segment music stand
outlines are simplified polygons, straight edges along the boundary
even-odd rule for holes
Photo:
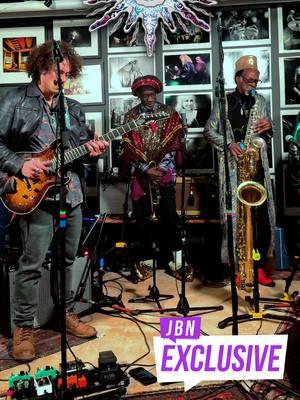
[[[101,312],[106,313],[102,308],[116,306],[124,307],[121,296],[116,297],[105,295],[103,289],[104,281],[103,283],[104,267],[104,258],[112,249],[107,250],[109,251],[98,256],[99,245],[107,214],[102,215],[100,214],[93,224],[84,241],[82,246],[86,245],[89,239],[95,231],[95,229],[99,224],[101,219],[102,219],[99,233],[96,240],[93,245],[94,249],[92,253],[90,254],[85,266],[79,283],[74,300],[84,303],[88,303],[92,305],[92,307],[82,313],[86,315],[96,311],[99,312],[99,307],[101,308]],[[93,295],[93,300],[83,298],[83,297],[92,265],[98,273],[97,278],[97,292],[95,289],[94,284],[92,289]]]

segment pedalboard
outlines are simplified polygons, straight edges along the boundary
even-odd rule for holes
[[[112,351],[99,352],[99,368],[95,368],[89,369],[79,360],[75,362],[68,362],[67,366],[66,387],[72,399],[82,399],[86,396],[90,399],[95,399],[99,398],[104,399],[120,399],[122,395],[126,394],[126,388],[129,384],[129,377],[120,367],[115,356]],[[6,394],[8,398],[12,400],[37,399],[46,400],[59,398],[59,395],[62,390],[62,377],[60,371],[48,366],[37,370],[33,377],[30,373],[22,371],[20,373],[11,375],[8,381],[9,388]]]

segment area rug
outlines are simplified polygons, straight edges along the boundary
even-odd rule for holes
[[[61,347],[61,337],[60,332],[49,329],[38,329],[34,331],[35,344],[36,342],[37,359],[60,351]],[[10,357],[12,343],[12,339],[8,339],[0,335],[0,371],[8,369],[20,364]],[[83,343],[90,339],[84,339],[78,338],[72,335],[67,335],[67,340],[70,347],[75,346]]]
[[[220,385],[212,385],[201,387],[197,387],[193,388],[186,392],[177,389],[171,391],[166,389],[161,391],[156,391],[153,393],[141,393],[133,395],[128,395],[123,397],[124,399],[137,400],[196,400],[200,399],[207,400],[248,400],[253,399],[245,390],[235,383],[228,383]]]

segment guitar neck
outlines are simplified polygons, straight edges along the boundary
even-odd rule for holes
[[[114,139],[121,137],[126,133],[137,127],[139,125],[133,120],[126,124],[112,130],[107,133],[100,136],[99,138],[108,142]],[[77,159],[82,157],[89,153],[90,150],[88,149],[87,144],[83,144],[73,149],[66,151],[65,156],[65,163],[66,165],[71,163]],[[51,170],[55,170],[56,167],[60,168],[60,159],[58,162],[58,166],[56,165],[58,158],[55,158],[52,163]]]

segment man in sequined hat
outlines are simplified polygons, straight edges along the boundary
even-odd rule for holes
[[[141,114],[153,115],[150,123],[136,128],[123,137],[121,158],[122,174],[132,175],[131,195],[132,199],[134,216],[139,227],[140,249],[135,265],[134,272],[138,280],[144,280],[152,275],[152,268],[153,249],[156,245],[159,250],[159,264],[167,269],[168,273],[176,278],[181,280],[181,253],[182,243],[179,217],[176,211],[176,199],[175,194],[177,169],[181,166],[183,158],[182,136],[183,130],[179,115],[172,108],[157,101],[157,94],[162,91],[162,83],[157,77],[149,75],[136,78],[132,85],[132,94],[140,99],[140,104],[125,114],[124,123],[138,119]],[[193,278],[192,267],[186,266],[186,280],[190,282]],[[153,224],[152,220],[157,219],[159,223]],[[158,113],[164,113],[163,117]]]
[[[249,219],[244,218],[245,213],[242,209],[243,205],[238,196],[240,185],[244,180],[243,176],[248,176],[248,180],[258,182],[264,187],[267,199],[259,206],[250,208],[256,210],[251,227],[256,230],[256,244],[261,258],[259,262],[258,275],[259,283],[266,286],[275,286],[274,282],[267,274],[267,260],[273,257],[274,243],[275,211],[269,167],[268,155],[273,134],[273,129],[267,104],[265,98],[256,92],[256,88],[261,82],[259,78],[260,74],[257,64],[257,58],[252,55],[246,55],[239,58],[235,64],[235,78],[236,90],[226,95],[227,121],[227,149],[229,168],[229,178],[230,182],[234,248],[235,252],[235,264],[237,268],[237,284],[241,285],[240,281],[243,277],[244,254],[253,244],[245,237]],[[221,260],[224,264],[228,263],[227,243],[225,166],[224,159],[224,139],[220,127],[221,123],[219,103],[216,103],[204,129],[204,135],[208,141],[217,150],[219,171],[220,215],[223,231],[223,238],[221,252]],[[255,170],[247,167],[245,156],[253,148],[258,157]],[[247,291],[251,291],[251,284],[247,283]],[[253,261],[251,249],[249,258]],[[259,147],[253,145],[254,142],[259,143]]]

